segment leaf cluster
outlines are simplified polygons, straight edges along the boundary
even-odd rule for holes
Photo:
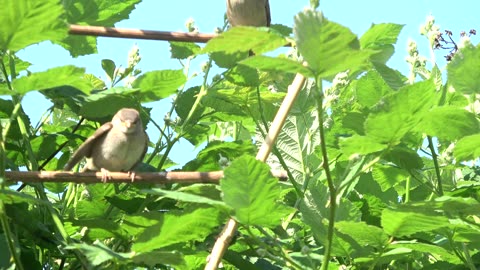
[[[359,39],[347,28],[326,18],[316,10],[305,10],[296,15],[293,29],[275,24],[271,29],[240,27],[227,30],[203,46],[191,43],[170,42],[172,58],[180,60],[181,68],[143,72],[136,67],[140,58],[136,47],[130,54],[126,69],[106,58],[100,63],[107,76],[107,82],[75,66],[64,66],[33,73],[29,72],[29,63],[17,57],[16,52],[33,44],[48,40],[61,45],[74,56],[95,53],[95,37],[67,36],[68,23],[110,26],[126,18],[140,1],[106,1],[102,0],[60,1],[0,0],[0,157],[0,255],[0,268],[35,269],[173,269],[201,269],[224,223],[231,217],[238,221],[239,229],[222,263],[226,269],[477,269],[480,265],[480,191],[478,161],[480,146],[478,110],[480,48],[470,44],[459,50],[443,72],[436,65],[412,68],[413,80],[387,65],[403,25],[388,23],[373,25]],[[202,148],[196,157],[177,170],[202,172],[224,170],[224,176],[219,185],[205,184],[179,185],[44,183],[18,188],[3,177],[6,170],[60,170],[76,147],[122,107],[132,107],[139,110],[152,135],[147,156],[138,171],[162,171],[177,165],[168,157],[182,141]],[[253,157],[279,107],[293,78],[298,72],[308,79],[291,109],[269,160],[264,164]],[[22,107],[23,97],[34,90],[53,103],[37,124],[32,124]],[[161,125],[149,105],[169,100]],[[197,73],[190,73],[191,62],[208,56],[207,64]],[[281,183],[269,173],[273,169],[286,170],[289,180]],[[291,50],[281,49],[288,41],[294,41]],[[201,77],[200,84],[193,84],[195,76]]]

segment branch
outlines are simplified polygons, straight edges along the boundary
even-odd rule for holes
[[[287,93],[274,119],[267,135],[257,154],[256,159],[265,162],[269,155],[288,114],[305,81],[305,77],[299,74],[298,73],[289,87]],[[215,243],[210,255],[209,255],[207,264],[204,269],[207,270],[213,270],[217,269],[219,264],[233,237],[238,227],[238,223],[232,217],[227,223]]]
[[[8,180],[26,182],[64,182],[87,183],[101,183],[102,176],[102,172],[89,172],[81,173],[65,171],[31,171],[27,172],[13,171],[6,171],[5,176]],[[218,184],[219,180],[223,177],[223,171],[214,171],[210,172],[175,172],[135,173],[134,183],[153,183],[157,184],[176,183],[214,183]],[[116,183],[131,182],[131,175],[123,172],[110,172],[111,179],[107,181]],[[273,176],[285,180],[287,179],[286,172],[272,171]]]
[[[135,39],[158,40],[171,41],[192,42],[205,43],[217,35],[214,34],[190,33],[180,32],[153,31],[153,30],[128,29],[124,28],[102,27],[96,26],[70,25],[69,33],[75,35],[101,36],[106,37],[129,38]]]

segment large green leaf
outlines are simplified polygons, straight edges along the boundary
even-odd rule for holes
[[[224,177],[220,183],[224,202],[229,206],[234,209],[234,216],[239,222],[248,225],[255,225],[273,227],[280,224],[280,219],[286,216],[290,210],[284,205],[278,202],[281,197],[278,180],[271,175],[269,166],[264,163],[257,160],[250,156],[243,156],[233,161],[229,167],[224,172]]]
[[[464,161],[473,160],[477,159],[480,155],[480,134],[477,134],[473,135],[464,137],[458,141],[454,149],[454,155],[458,162],[459,161]]]
[[[422,114],[426,112],[437,103],[437,98],[435,94],[435,86],[432,81],[425,81],[403,87],[398,91],[386,97],[377,103],[378,112],[370,114],[365,123],[365,129],[366,135],[381,143],[397,144],[406,134],[418,125],[422,118]]]
[[[120,261],[126,261],[134,256],[134,252],[126,253],[118,253],[114,251],[100,241],[96,241],[92,244],[78,243],[71,244],[65,247],[68,250],[72,250],[74,249],[83,251],[82,253],[92,265],[96,266],[107,261],[112,260],[118,263]]]
[[[186,59],[189,57],[196,55],[201,49],[201,47],[195,43],[183,42],[170,41],[171,54],[172,58],[179,59]]]
[[[234,27],[209,41],[202,51],[203,53],[222,52],[220,51],[231,54],[241,51],[247,51],[251,50],[256,54],[261,54],[278,48],[288,43],[283,37],[276,33],[272,32],[268,32],[258,28],[252,27],[246,27],[240,26],[238,27]]]
[[[379,184],[383,192],[405,181],[409,177],[409,173],[406,171],[393,166],[389,166],[378,164],[372,169],[372,176],[375,181]]]
[[[89,93],[94,87],[91,83],[85,76],[85,69],[69,65],[67,66],[52,68],[46,71],[34,73],[30,74],[31,75],[21,77],[13,82],[13,87],[17,94],[24,94],[30,91],[48,89],[66,85],[71,86],[85,93]]]
[[[113,27],[115,23],[128,18],[131,11],[135,9],[135,5],[141,2],[141,0],[64,0],[63,3],[67,12],[67,18],[69,23],[76,24],[82,23],[90,25]]]
[[[255,145],[249,140],[247,141],[238,141],[230,142],[218,141],[214,141],[210,142],[206,147],[199,152],[195,159],[187,163],[183,168],[183,170],[190,171],[197,171],[204,172],[220,170],[222,169],[222,165],[220,161],[222,158],[228,162],[237,158],[243,155],[253,155],[255,152]]]
[[[4,51],[8,50],[17,51],[33,44],[46,40],[55,41],[59,41],[67,36],[67,23],[63,20],[64,14],[62,6],[58,0],[44,0],[40,1],[24,0],[0,0],[0,50]]]
[[[480,78],[480,46],[475,47],[470,44],[465,47],[459,50],[455,55],[452,60],[447,67],[448,75],[448,79],[455,89],[455,90],[460,92],[464,94],[476,94],[480,93],[480,80],[477,78]]]
[[[370,71],[358,80],[355,89],[355,93],[359,103],[364,106],[368,108],[376,104],[380,100],[387,95],[393,93],[393,91],[386,83],[382,78],[378,72],[374,71]]]
[[[148,72],[142,75],[134,81],[133,86],[140,89],[140,95],[142,102],[146,102],[157,101],[161,99],[165,98],[177,92],[177,89],[181,86],[186,82],[186,78],[182,70],[160,70],[158,71],[154,71]]]
[[[371,28],[361,36],[360,41],[361,48],[366,48],[374,50],[379,51],[379,52],[372,55],[372,61],[379,63],[385,64],[394,53],[394,45],[397,41],[398,36],[404,25],[395,24],[391,23],[383,23],[379,24],[372,24]]]
[[[406,248],[428,254],[434,254],[437,259],[444,260],[456,264],[462,264],[462,262],[459,257],[458,257],[452,252],[450,252],[444,248],[438,245],[429,244],[425,243],[420,243],[412,241],[411,242],[401,241],[390,244],[389,247],[393,249],[400,248]]]
[[[355,155],[364,155],[372,153],[381,151],[387,148],[388,145],[376,142],[369,137],[365,136],[354,135],[354,136],[345,139],[340,141],[341,149],[345,156],[345,158],[349,158]]]
[[[133,95],[138,93],[140,89],[133,89],[122,87],[115,87],[106,90],[100,91],[94,94],[89,95],[85,100],[78,113],[88,119],[97,120],[101,120],[105,117],[109,117],[113,115],[122,108],[134,108],[139,109],[140,105],[138,101],[133,98]]]
[[[363,69],[366,65],[371,54],[371,51],[365,50],[360,50],[360,45],[358,39],[348,28],[344,27],[337,23],[331,22],[324,18],[321,12],[306,10],[296,15],[295,18],[294,34],[298,48],[308,65],[318,77],[327,79],[331,79],[339,72],[349,70],[353,73]]]
[[[439,107],[433,109],[426,114],[422,120],[421,124],[418,126],[418,130],[426,133],[429,135],[438,137],[439,139],[452,140],[456,140],[468,135],[472,135],[480,131],[480,126],[475,114],[469,112],[463,109],[454,107]]]
[[[344,221],[340,221],[335,224],[335,228],[342,233],[350,236],[358,243],[364,247],[367,246],[371,246],[377,249],[382,249],[388,243],[389,237],[381,228],[375,226],[369,225],[363,222]]]
[[[66,11],[67,19],[68,23],[74,24],[113,27],[115,23],[128,18],[130,13],[141,0],[66,0],[62,1]],[[77,36],[71,35],[61,41],[55,43],[59,44],[69,51],[72,56],[76,57],[82,55],[97,53],[97,38],[92,36]]]
[[[153,225],[148,227],[141,233],[132,248],[136,252],[146,252],[179,243],[193,241],[201,241],[212,232],[213,228],[220,225],[219,215],[219,211],[214,208],[199,208],[193,211],[173,212],[165,213],[162,218]]]
[[[146,190],[143,192],[150,194],[158,195],[159,196],[173,199],[177,201],[189,202],[193,203],[206,204],[216,206],[224,207],[226,208],[224,203],[221,201],[213,200],[209,198],[202,196],[196,195],[191,193],[178,191],[173,191],[158,189],[149,189],[151,190]]]
[[[313,113],[307,113],[304,115],[294,116],[290,116],[287,118],[277,141],[277,147],[287,166],[291,171],[297,181],[301,181],[305,180],[304,176],[308,174],[309,171],[317,169],[321,165],[321,160],[315,151],[315,149],[319,144],[319,136],[317,132],[318,122],[315,118]]]
[[[400,237],[405,236],[409,236],[419,232],[425,232],[449,226],[449,222],[446,217],[433,211],[422,211],[422,207],[418,207],[415,209],[383,209],[382,214],[381,223],[386,233],[392,236]]]

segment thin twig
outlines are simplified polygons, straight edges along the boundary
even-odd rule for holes
[[[101,183],[102,177],[102,172],[86,172],[82,173],[66,171],[6,171],[5,176],[8,180],[26,182],[59,182],[92,183]],[[210,172],[167,172],[143,173],[139,172],[135,173],[134,183],[154,183],[158,184],[171,183],[218,183],[223,176],[223,171],[214,171]],[[123,172],[110,172],[109,175],[112,178],[106,182],[114,183],[131,182],[131,175]],[[284,181],[287,179],[286,172],[272,171],[272,174],[276,177]]]
[[[69,33],[75,35],[101,36],[106,37],[129,38],[135,39],[158,40],[170,41],[191,42],[205,43],[215,36],[217,34],[194,33],[176,32],[159,31],[135,29],[118,28],[108,27],[91,26],[75,25],[70,25]]]

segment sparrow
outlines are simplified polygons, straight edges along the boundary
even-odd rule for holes
[[[227,12],[227,17],[229,22],[232,27],[237,26],[252,26],[256,27],[265,26],[269,27],[271,19],[270,14],[270,9],[268,0],[226,0]]]
[[[123,108],[116,113],[110,122],[105,123],[94,132],[74,153],[63,169],[69,171],[85,156],[87,160],[86,165],[82,171],[96,171],[100,170],[102,173],[102,182],[106,182],[110,178],[109,171],[119,171],[128,172],[134,182],[135,175],[132,171],[136,165],[142,161],[147,149],[149,138],[145,131],[138,111],[130,108]]]

